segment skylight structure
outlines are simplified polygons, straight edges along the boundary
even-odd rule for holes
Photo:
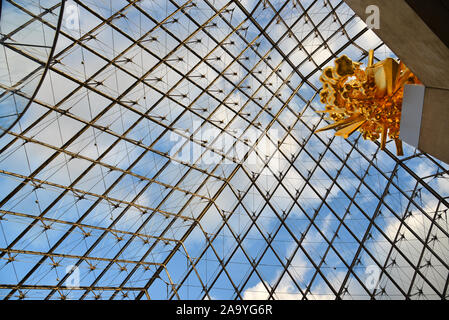
[[[394,143],[387,143],[386,150],[356,134],[345,140],[316,130],[330,123],[320,111],[319,91],[322,70],[343,54],[366,64],[369,50],[374,49],[375,61],[395,56],[342,0],[281,1],[191,0],[118,0],[34,1],[2,0],[0,27],[0,295],[2,299],[443,299],[448,296],[449,249],[447,216],[449,191],[448,165],[404,144],[404,156],[396,156]]]

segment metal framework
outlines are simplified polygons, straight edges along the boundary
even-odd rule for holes
[[[341,0],[280,1],[192,0],[117,0],[31,1],[7,0],[2,2],[0,108],[14,108],[14,118],[0,124],[4,133],[0,140],[0,292],[3,299],[445,299],[448,295],[449,250],[447,213],[449,192],[449,166],[405,145],[403,157],[397,157],[389,143],[385,152],[357,136],[345,141],[325,132],[313,133],[327,121],[314,111],[319,110],[320,71],[342,53],[365,63],[369,49],[375,49],[376,60],[394,55]],[[39,32],[40,44],[29,34]]]

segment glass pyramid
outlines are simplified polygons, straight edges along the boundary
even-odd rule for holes
[[[449,183],[448,165],[404,144],[404,157],[396,157],[394,143],[388,143],[386,152],[357,134],[346,140],[327,132],[313,133],[329,122],[315,111],[323,109],[319,97],[321,71],[343,54],[366,64],[369,49],[375,49],[375,61],[396,56],[342,0],[270,1],[202,0],[138,0],[28,1],[2,1],[0,28],[0,175],[0,295],[2,299],[438,299],[448,298],[449,244],[448,211]]]

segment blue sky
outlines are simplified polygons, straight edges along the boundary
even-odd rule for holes
[[[410,265],[418,262],[427,234],[438,237],[422,255],[435,263],[418,276],[412,293],[422,286],[427,296],[433,299],[447,277],[447,219],[432,225],[431,219],[435,211],[448,209],[430,191],[447,199],[449,191],[448,175],[434,176],[447,169],[447,165],[426,156],[412,156],[418,152],[405,144],[403,158],[396,158],[393,142],[386,144],[390,154],[379,151],[376,144],[364,140],[356,134],[347,141],[333,136],[332,132],[312,134],[315,127],[325,125],[316,111],[323,109],[315,89],[320,87],[318,77],[331,53],[313,33],[306,37],[316,24],[333,54],[349,40],[336,31],[344,22],[347,36],[352,37],[366,27],[343,2],[331,1],[325,8],[322,2],[302,1],[302,9],[289,3],[281,12],[282,23],[276,24],[272,7],[265,8],[257,1],[240,1],[252,16],[274,42],[281,40],[276,49],[235,3],[227,7],[232,10],[212,20],[217,26],[201,30],[193,38],[202,41],[187,47],[178,44],[216,13],[213,9],[225,6],[227,1],[204,1],[186,10],[194,20],[179,12],[171,16],[181,1],[142,1],[138,4],[149,16],[131,6],[126,12],[126,17],[112,20],[117,29],[106,26],[99,27],[84,45],[72,45],[72,39],[96,27],[102,21],[80,5],[69,1],[79,12],[79,30],[70,30],[63,24],[55,55],[62,62],[49,71],[36,99],[11,132],[0,139],[1,194],[3,199],[23,180],[87,124],[93,123],[61,153],[47,165],[24,187],[2,206],[0,247],[5,248],[39,215],[45,212],[44,217],[11,248],[29,253],[13,252],[14,261],[8,263],[6,254],[0,262],[0,283],[15,284],[43,257],[35,252],[49,250],[67,231],[72,230],[55,249],[54,262],[47,257],[24,284],[56,286],[65,275],[67,266],[79,263],[80,286],[116,287],[129,277],[124,287],[144,287],[200,214],[202,218],[147,291],[152,299],[180,298],[197,299],[267,298],[267,289],[274,288],[275,298],[300,298],[311,282],[308,299],[334,298],[330,285],[338,291],[363,237],[368,231],[370,238],[358,257],[360,261],[346,283],[349,298],[366,298],[367,267],[397,261],[380,280],[380,286],[386,288],[388,298],[400,297],[396,284],[406,291],[414,273]],[[395,56],[370,30],[339,53],[366,63],[365,51],[376,47],[376,59]],[[194,152],[204,138],[205,144],[217,154],[230,157],[232,143],[241,144],[245,138],[252,155],[243,163],[209,163]],[[127,5],[126,1],[82,1],[104,18]],[[101,70],[108,62],[132,43],[152,28],[156,28],[143,47],[135,46],[120,57],[132,59],[131,63],[120,62]],[[183,141],[193,154],[187,160],[166,156]],[[68,110],[70,114],[51,112],[37,125],[32,125],[34,120],[49,110],[45,105]],[[27,298],[45,298],[50,290],[25,290]],[[85,298],[108,298],[114,291],[93,290]],[[321,23],[330,6],[335,8],[341,22],[334,22],[331,16]],[[33,139],[25,145],[20,138],[7,148],[15,133]],[[80,298],[84,290],[63,290],[72,299]],[[379,204],[381,213],[370,228],[369,219]],[[290,26],[301,43],[287,36],[285,23]],[[391,243],[401,233],[405,237],[395,245],[404,253],[398,253]],[[382,195],[394,169],[396,175],[386,195]],[[305,8],[311,21],[306,24],[304,18],[295,23]],[[406,225],[399,224],[405,212],[413,212]],[[171,17],[162,29],[155,24],[167,16]],[[178,47],[163,64],[157,60]],[[244,20],[245,31],[231,32]],[[278,10],[285,1],[271,1],[271,5]],[[211,128],[223,133],[205,138]],[[221,145],[223,135],[231,138],[230,144]],[[101,85],[85,80],[94,75]],[[309,76],[308,83],[301,84],[301,76]],[[89,248],[88,259],[79,259]],[[226,49],[216,43],[225,39]],[[82,172],[96,162],[87,175]],[[211,289],[207,294],[202,289],[202,284]],[[114,104],[111,99],[120,97],[120,103]],[[105,108],[110,108],[103,116],[97,117]],[[76,82],[88,82],[87,89]],[[280,218],[288,213],[284,226]],[[242,291],[238,297],[232,285]],[[137,79],[145,74],[145,84]],[[69,185],[74,190],[62,194]],[[2,297],[10,290],[0,289]],[[200,62],[207,55],[211,62]],[[223,270],[219,259],[228,265]],[[145,264],[134,268],[140,259]],[[217,70],[229,75],[224,79]],[[127,298],[135,298],[131,289]],[[236,240],[244,238],[239,248]],[[316,271],[323,255],[325,260]],[[256,272],[250,265],[257,262]],[[331,240],[335,249],[328,249]],[[251,217],[258,216],[256,225]]]

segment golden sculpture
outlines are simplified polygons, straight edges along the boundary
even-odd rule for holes
[[[357,130],[361,132],[363,138],[375,141],[381,138],[381,150],[385,149],[387,136],[395,141],[397,154],[403,156],[402,142],[399,138],[399,133],[404,84],[415,84],[420,82],[402,62],[398,62],[392,58],[388,58],[373,65],[374,52],[370,49],[368,65],[365,70],[360,68],[361,63],[355,62],[345,55],[335,59],[335,67],[326,67],[320,79],[323,84],[323,88],[320,93],[321,103],[325,104],[325,110],[316,112],[328,113],[333,123],[316,131],[317,132],[333,129],[337,130],[335,135],[347,138]]]

